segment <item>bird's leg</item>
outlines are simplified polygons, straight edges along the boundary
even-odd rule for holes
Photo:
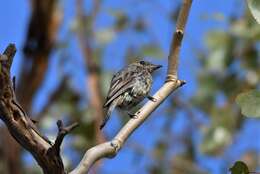
[[[137,114],[129,112],[126,113],[128,114],[130,118],[135,119],[137,119],[137,117],[138,119]]]
[[[130,113],[128,110],[127,114],[128,114],[130,118],[135,119],[139,118],[138,117],[138,114],[141,112],[139,111],[136,113]]]
[[[157,99],[149,95],[148,94],[147,98],[152,101],[155,102],[157,102]]]

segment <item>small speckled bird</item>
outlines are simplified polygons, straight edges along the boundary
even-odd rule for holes
[[[149,100],[156,101],[154,98],[149,95],[150,90],[153,82],[151,74],[156,70],[162,67],[161,65],[155,65],[149,62],[145,61],[139,61],[133,63],[122,69],[114,75],[111,81],[110,88],[103,108],[107,108],[107,112],[102,124],[99,126],[101,130],[105,125],[109,119],[111,114],[115,107],[117,107],[123,110],[127,110],[128,111],[142,101],[146,96]],[[131,118],[135,116],[135,115],[128,112],[128,113]]]

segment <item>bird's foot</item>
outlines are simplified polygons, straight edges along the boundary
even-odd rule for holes
[[[128,114],[130,118],[135,119],[139,118],[138,117],[138,114],[141,112],[139,111],[135,113],[126,112],[128,113],[126,114]]]
[[[40,122],[38,120],[31,118],[30,119],[34,124],[38,124]]]
[[[147,96],[148,99],[154,102],[157,102],[157,99],[151,96]]]

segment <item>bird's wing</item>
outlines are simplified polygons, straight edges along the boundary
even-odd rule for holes
[[[124,73],[118,72],[122,74],[119,74],[115,75],[111,81],[111,83],[110,87],[106,101],[104,105],[104,107],[106,107],[116,98],[128,90],[133,87],[135,76],[134,78],[133,73]]]

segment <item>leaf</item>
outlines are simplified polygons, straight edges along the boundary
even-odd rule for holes
[[[116,31],[112,28],[104,28],[106,29],[99,30],[94,33],[95,35],[95,37],[98,43],[99,42],[101,44],[106,44],[110,42],[114,39],[116,35]]]
[[[226,67],[229,65],[230,61],[230,50],[232,50],[232,43],[233,45],[232,39],[227,33],[223,32],[215,31],[213,31],[209,33],[206,38],[206,43],[210,53],[207,59],[206,60],[206,68],[211,71],[209,72],[223,73]]]
[[[211,127],[207,129],[203,130],[205,131],[205,135],[204,136],[203,141],[200,146],[200,148],[201,152],[206,154],[209,155],[219,155],[224,151],[225,147],[230,144],[231,136],[232,138],[231,132],[227,129],[221,126],[217,127]]]
[[[260,24],[260,1],[258,0],[247,0],[247,3],[251,13],[258,23]]]
[[[148,57],[158,57],[156,58],[164,57],[164,54],[160,47],[157,45],[144,45],[141,49],[143,55],[147,56]]]
[[[249,174],[249,170],[248,167],[244,162],[240,161],[236,161],[235,164],[228,170],[232,173],[230,174]]]
[[[236,99],[236,103],[241,107],[242,113],[244,115],[250,117],[260,117],[260,91],[254,90],[239,94]]]
[[[114,29],[117,31],[121,31],[125,29],[126,28],[127,28],[128,23],[129,25],[130,19],[129,17],[124,11],[112,10],[113,9],[109,10],[109,13],[113,16],[115,17]]]
[[[134,27],[134,29],[139,32],[144,32],[147,26],[146,25],[145,21],[140,18],[135,22]]]

